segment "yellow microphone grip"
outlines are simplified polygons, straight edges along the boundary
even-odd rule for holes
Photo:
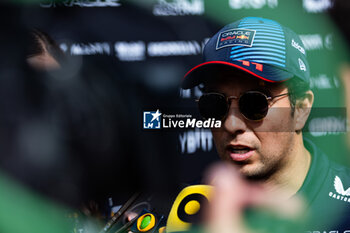
[[[209,202],[212,190],[213,187],[208,185],[193,185],[185,188],[180,192],[174,202],[168,217],[166,228],[167,233],[171,232],[184,231],[189,230],[193,224],[197,224],[200,219],[202,207]]]

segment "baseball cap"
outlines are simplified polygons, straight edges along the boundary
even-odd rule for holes
[[[283,82],[293,77],[297,77],[309,84],[310,74],[309,69],[309,65],[306,58],[306,52],[303,43],[297,34],[290,29],[273,20],[257,17],[247,17],[227,25],[214,35],[206,44],[203,51],[203,63],[196,66],[186,73],[182,85],[182,89],[189,89],[203,82],[203,77],[208,76],[209,73],[221,66],[230,67],[241,70],[268,82]]]

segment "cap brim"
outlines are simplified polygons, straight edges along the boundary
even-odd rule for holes
[[[182,89],[188,89],[198,85],[204,81],[204,78],[207,78],[209,74],[213,73],[218,72],[218,68],[227,67],[240,70],[265,81],[270,82],[282,82],[287,80],[293,77],[293,74],[289,72],[283,70],[270,65],[263,64],[262,67],[257,65],[257,63],[249,63],[249,66],[245,65],[240,61],[225,62],[223,61],[210,61],[198,65],[185,74],[184,79],[182,83]]]

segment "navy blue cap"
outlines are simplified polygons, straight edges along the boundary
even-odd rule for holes
[[[246,72],[263,80],[270,82],[283,82],[293,77],[297,77],[309,84],[310,77],[309,66],[306,57],[306,52],[303,43],[297,34],[290,29],[283,26],[272,20],[256,17],[247,17],[225,26],[210,39],[205,46],[203,52],[203,62],[190,70],[185,76],[181,87],[185,89],[191,88],[201,83],[207,71],[214,67],[222,66],[235,68]]]

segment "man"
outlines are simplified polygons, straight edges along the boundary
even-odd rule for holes
[[[309,87],[310,74],[305,49],[298,35],[289,29],[272,20],[254,17],[247,17],[225,26],[209,40],[204,49],[203,54],[204,62],[190,70],[185,76],[183,86],[184,90],[199,85],[204,93],[198,101],[199,111],[204,118],[214,118],[222,120],[221,128],[211,130],[218,154],[224,160],[234,165],[247,180],[259,181],[284,202],[297,194],[301,194],[306,200],[309,219],[306,230],[312,232],[336,230],[341,230],[336,227],[343,217],[344,211],[350,204],[349,177],[350,172],[347,168],[333,163],[311,142],[303,137],[302,130],[310,113],[314,98],[313,94]]]

